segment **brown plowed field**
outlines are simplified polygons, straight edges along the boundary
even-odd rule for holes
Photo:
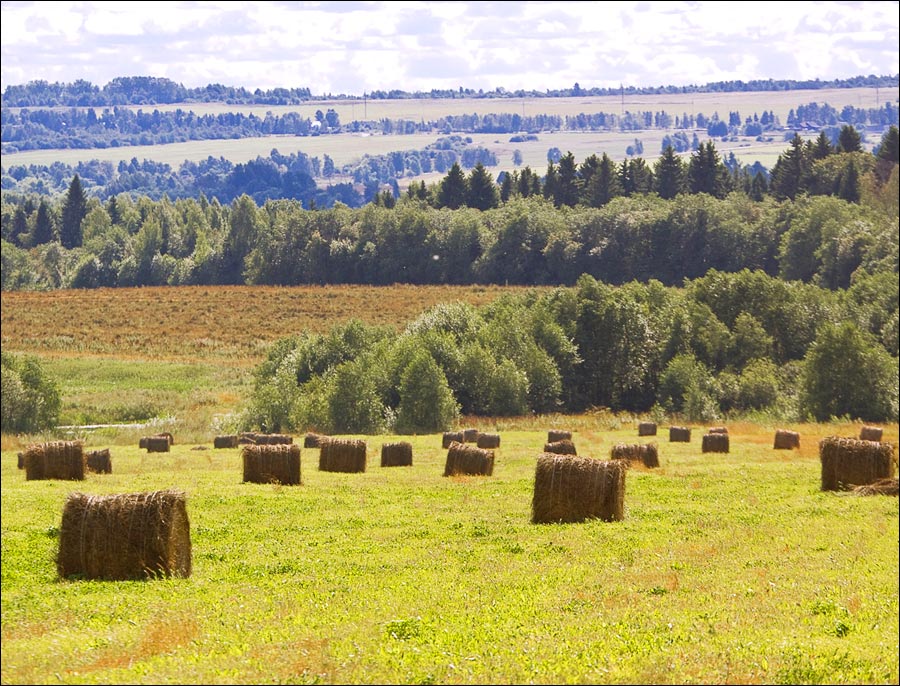
[[[368,324],[389,325],[399,329],[426,309],[440,302],[464,301],[477,306],[490,302],[505,292],[522,292],[525,288],[490,286],[421,286],[399,285],[385,287],[351,286],[264,287],[236,286],[160,287],[32,292],[2,292],[2,349],[6,352],[24,352],[49,356],[97,356],[133,359],[228,361],[228,365],[254,365],[264,357],[268,345],[277,339],[304,332],[325,333],[337,324],[356,318]]]

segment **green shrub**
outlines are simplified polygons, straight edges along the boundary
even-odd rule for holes
[[[18,358],[6,353],[2,353],[2,373],[0,379],[0,412],[2,416],[1,433],[33,433],[52,428],[57,423],[61,407],[61,400],[56,382],[44,372],[37,358],[29,357]]]

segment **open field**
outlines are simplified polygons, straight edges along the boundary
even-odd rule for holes
[[[313,118],[317,109],[335,108],[342,121],[396,119],[432,120],[445,115],[505,113],[574,115],[581,113],[666,110],[672,116],[702,112],[708,116],[716,112],[724,118],[731,111],[739,111],[743,118],[764,110],[774,111],[785,123],[789,110],[813,102],[830,104],[839,110],[846,105],[870,108],[898,99],[898,89],[829,89],[812,91],[641,96],[577,98],[473,99],[445,99],[369,101],[318,101],[310,105],[287,107],[232,106],[214,103],[154,107],[160,110],[190,109],[201,114],[238,111],[263,116],[270,110],[274,115],[294,111]],[[99,149],[35,150],[3,155],[3,165],[49,165],[56,161],[72,165],[93,159],[113,162],[150,159],[177,167],[186,160],[199,161],[211,156],[241,163],[270,153],[274,148],[284,155],[300,151],[312,157],[328,154],[338,167],[357,161],[363,154],[378,155],[390,152],[424,148],[441,136],[434,133],[398,136],[341,134],[312,137],[276,136]],[[663,137],[674,132],[653,128],[645,131],[598,133],[557,132],[541,134],[538,141],[509,144],[510,134],[471,134],[473,141],[497,153],[499,164],[490,170],[495,174],[513,169],[512,150],[521,150],[524,164],[541,171],[547,166],[547,150],[553,146],[573,153],[579,162],[591,154],[606,153],[617,162],[626,158],[625,148],[639,138],[644,145],[643,159],[651,162],[659,156]],[[722,156],[732,151],[741,162],[748,164],[758,161],[770,169],[787,144],[777,134],[771,142],[758,142],[751,138],[730,142],[715,141]],[[876,134],[866,142],[869,149],[881,140]],[[433,180],[442,175],[432,174],[415,178]],[[701,140],[707,140],[705,130],[696,132]]]
[[[663,426],[658,437],[638,437],[633,423],[618,425],[608,417],[584,416],[570,424],[567,418],[535,418],[528,428],[484,421],[478,428],[502,433],[492,477],[445,477],[441,436],[366,436],[367,471],[351,474],[317,471],[318,449],[301,449],[302,486],[244,484],[238,449],[211,450],[211,437],[196,444],[177,439],[170,453],[147,454],[135,445],[111,445],[112,475],[88,474],[86,481],[26,481],[12,450],[2,452],[2,634],[4,684],[61,683],[840,683],[878,684],[898,682],[898,499],[821,491],[817,441],[828,435],[858,435],[858,424],[798,425],[802,446],[796,451],[773,451],[771,426],[730,424],[731,452],[701,454],[699,426],[690,443],[669,443]],[[122,494],[163,489],[184,491],[190,527],[192,574],[184,579],[115,582],[57,579],[56,564],[62,509],[69,493]],[[605,459],[616,442],[658,444],[660,468],[633,467],[626,472],[623,520],[533,525],[530,520],[536,461],[550,428],[571,428],[580,455]],[[380,468],[380,444],[405,439],[414,446],[412,467]],[[897,442],[897,425],[886,427],[885,440]]]
[[[522,292],[523,288],[488,286],[397,286],[387,287],[345,286],[313,287],[173,287],[126,289],[64,290],[45,292],[0,292],[0,315],[3,352],[34,354],[59,385],[63,404],[60,424],[124,423],[159,418],[172,419],[182,431],[198,437],[207,435],[213,426],[224,421],[251,392],[253,368],[264,359],[269,345],[280,338],[305,332],[326,333],[337,324],[356,318],[370,324],[393,326],[398,329],[434,304],[459,300],[478,306],[491,301],[504,292]],[[19,439],[4,435],[4,448],[17,447]]]

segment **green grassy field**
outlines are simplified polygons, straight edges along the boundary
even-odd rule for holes
[[[638,438],[634,422],[601,414],[576,418],[552,417],[477,424],[482,431],[499,431],[502,440],[491,477],[442,477],[446,455],[439,436],[361,436],[368,444],[368,469],[362,474],[319,472],[317,449],[301,449],[302,486],[243,484],[240,451],[178,440],[170,453],[146,454],[135,442],[105,444],[98,434],[89,439],[90,447],[111,447],[112,475],[88,474],[85,481],[27,481],[13,451],[2,452],[2,683],[878,683],[898,682],[898,499],[821,491],[817,441],[827,435],[857,435],[856,425],[799,425],[800,451],[773,451],[773,426],[730,424],[731,452],[701,454],[699,426],[689,443],[670,443],[663,425],[658,436]],[[193,572],[187,579],[115,582],[58,579],[56,569],[62,509],[69,493],[114,494],[163,489],[184,491],[190,525]],[[626,474],[623,520],[534,525],[529,521],[536,465],[549,428],[571,428],[579,454],[605,459],[614,443],[657,442],[660,468],[631,467]],[[412,467],[380,468],[380,444],[407,439],[414,445]],[[886,427],[885,440],[897,441],[897,425]]]

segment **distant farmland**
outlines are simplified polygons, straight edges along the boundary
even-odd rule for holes
[[[314,119],[316,110],[335,109],[343,123],[358,120],[405,119],[431,121],[447,115],[504,113],[570,115],[604,112],[618,114],[627,111],[667,111],[672,117],[700,113],[727,118],[729,112],[738,111],[743,119],[765,110],[772,111],[785,123],[789,110],[812,102],[827,103],[839,110],[846,105],[871,109],[890,101],[897,103],[900,89],[859,88],[760,92],[559,98],[360,100],[317,101],[298,106],[256,106],[203,103],[132,107],[136,110],[191,110],[199,114],[234,112],[281,115],[293,111]],[[93,159],[113,162],[150,159],[177,167],[186,160],[199,161],[213,155],[239,164],[277,149],[282,155],[301,151],[312,157],[329,155],[338,167],[356,162],[363,156],[422,148],[438,139],[441,133],[406,135],[369,135],[347,134],[310,137],[275,136],[98,149],[57,149],[28,151],[4,155],[3,165],[48,165],[57,162],[73,165]],[[547,167],[547,149],[557,146],[563,153],[571,151],[579,162],[591,154],[607,154],[617,162],[626,158],[626,148],[638,138],[644,146],[643,158],[651,162],[660,154],[662,139],[673,130],[651,129],[628,132],[541,132],[537,141],[509,143],[510,134],[469,134],[474,144],[486,147],[497,155],[498,165],[490,170],[494,173],[513,170],[512,153],[518,148],[525,164],[539,171]],[[786,146],[783,132],[773,132],[771,142],[745,138],[734,141],[716,140],[716,149],[724,156],[733,151],[738,160],[748,165],[758,161],[769,169]],[[880,141],[880,134],[870,134],[866,143],[869,149]],[[433,174],[415,178],[434,180],[442,175]],[[705,130],[697,130],[698,138],[706,140]],[[404,187],[413,178],[407,178],[399,184]]]

